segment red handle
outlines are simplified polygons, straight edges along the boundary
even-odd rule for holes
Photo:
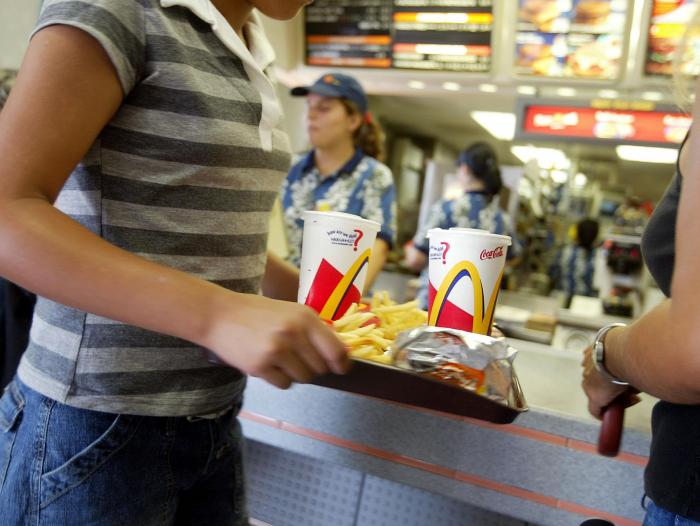
[[[623,431],[624,413],[626,406],[625,401],[626,393],[617,398],[604,410],[598,443],[598,453],[604,456],[611,457],[616,457],[619,451]]]

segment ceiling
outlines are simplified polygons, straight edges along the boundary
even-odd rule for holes
[[[495,139],[470,117],[470,112],[476,109],[490,111],[514,111],[516,98],[485,94],[466,95],[462,93],[445,93],[439,97],[433,95],[421,96],[394,96],[378,95],[371,98],[371,108],[383,123],[397,130],[421,136],[433,136],[457,150],[476,140],[489,140],[497,150],[502,164],[518,165],[522,164],[510,151],[511,143]],[[579,162],[579,167],[591,180],[600,182],[603,188],[655,201],[659,199],[673,176],[675,169],[674,165],[619,161],[613,146],[587,143],[539,143],[535,146],[548,146],[563,149],[571,159]]]

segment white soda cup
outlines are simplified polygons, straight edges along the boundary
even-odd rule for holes
[[[429,325],[452,328],[486,335],[490,334],[496,302],[505,265],[507,249],[511,244],[511,237],[502,235],[498,235],[482,230],[462,228],[432,229],[428,232],[429,246]]]
[[[305,211],[302,215],[304,222],[298,302],[308,305],[318,312],[323,319],[332,320],[340,318],[352,304],[360,301],[367,273],[368,263],[380,224],[354,215],[338,212]]]

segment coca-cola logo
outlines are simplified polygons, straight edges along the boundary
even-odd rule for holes
[[[483,260],[495,259],[504,256],[504,247],[502,246],[496,248],[492,250],[482,250],[480,255],[480,259]]]

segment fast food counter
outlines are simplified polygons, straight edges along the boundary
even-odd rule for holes
[[[580,390],[580,356],[544,345],[520,340],[510,340],[520,352],[514,364],[531,410],[518,418],[513,424],[502,426],[415,408],[315,386],[296,386],[285,393],[251,378],[241,419],[249,444],[249,470],[251,474],[251,506],[254,516],[275,525],[296,524],[451,524],[441,515],[462,505],[460,513],[483,514],[467,524],[498,524],[577,525],[590,516],[606,518],[618,525],[640,524],[643,470],[648,452],[651,397],[627,412],[621,454],[615,459],[601,457],[594,451],[600,424],[587,415],[584,397]],[[416,501],[430,508],[429,522],[417,521]],[[293,506],[270,507],[269,498],[288,500]],[[327,519],[311,520],[320,513]],[[303,504],[313,494],[314,503]]]

